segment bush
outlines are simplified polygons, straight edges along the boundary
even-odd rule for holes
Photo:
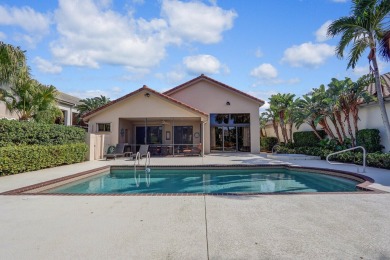
[[[282,146],[277,148],[278,153],[295,154],[303,154],[316,156],[320,156],[322,160],[326,159],[327,155],[328,155],[334,152],[332,150],[326,149],[319,147],[297,147],[294,149],[290,149]],[[382,153],[376,152],[378,153],[367,153],[366,161],[366,165],[368,166],[387,169],[390,169],[390,153]],[[329,161],[337,161],[346,163],[350,163],[362,165],[363,163],[363,156],[362,152],[347,151],[347,152],[331,156]]]
[[[33,145],[37,144],[42,145],[55,145],[75,143],[80,143],[85,141],[85,129],[61,125],[47,124],[43,124],[32,122],[21,122],[13,120],[0,119],[0,147],[12,145]]]
[[[299,131],[301,132],[297,132],[293,133],[293,135],[294,143],[295,147],[311,147],[318,146],[318,145],[320,141],[313,131]],[[322,138],[324,138],[326,134],[325,133],[323,130],[319,130],[317,131]]]
[[[24,145],[0,147],[1,160],[0,161],[0,175],[9,175],[24,172],[38,170],[40,169],[75,163],[84,161],[89,147],[84,143],[74,143],[76,144],[52,145]]]
[[[266,151],[271,151],[274,145],[275,145],[279,142],[278,141],[276,137],[261,137],[260,142],[260,144],[261,150]]]
[[[381,152],[384,147],[380,144],[380,133],[378,129],[365,129],[357,131],[356,140],[357,146],[362,146],[366,149],[367,153]]]

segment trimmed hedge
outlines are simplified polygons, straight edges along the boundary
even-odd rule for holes
[[[313,131],[302,131],[298,132],[294,132],[293,134],[294,144],[295,147],[311,147],[318,146],[318,145],[320,141]],[[321,130],[317,130],[318,134],[323,138],[326,136],[325,131]]]
[[[316,156],[320,156],[324,160],[328,154],[333,153],[333,151],[325,149],[318,147],[298,147],[294,149],[287,148],[282,146],[277,148],[278,153],[297,154],[303,154]],[[390,169],[390,153],[367,153],[366,161],[366,165],[369,166],[379,168]],[[351,151],[339,154],[330,157],[330,161],[338,161],[348,163],[352,163],[362,165],[363,163],[363,156],[361,152],[354,152]]]
[[[74,143],[76,144],[52,145],[20,145],[16,146],[0,147],[1,160],[0,161],[0,175],[10,175],[24,172],[31,171],[68,164],[76,163],[84,161],[89,147],[84,143]]]
[[[260,140],[260,147],[262,151],[271,151],[273,146],[277,144],[278,142],[277,138],[275,137],[261,137]]]
[[[86,133],[84,129],[80,128],[61,125],[49,124],[43,124],[32,122],[21,122],[14,120],[0,119],[0,147],[12,145],[33,145],[37,144],[42,145],[55,145],[75,143],[80,143],[84,142]]]
[[[362,146],[366,149],[367,153],[381,152],[384,147],[380,144],[380,133],[378,129],[362,129],[357,132],[356,138],[357,146]]]

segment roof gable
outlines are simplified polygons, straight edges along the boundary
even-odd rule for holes
[[[197,114],[208,117],[208,114],[188,105],[164,94],[162,94],[144,85],[143,87],[128,94],[122,97],[112,101],[103,106],[96,109],[86,114],[83,118],[86,120],[88,120],[95,115],[106,110],[116,104],[123,102],[129,98],[134,96],[139,93],[144,91],[149,93],[149,92],[178,106],[196,113]]]
[[[232,92],[237,93],[258,103],[262,105],[265,103],[263,100],[259,99],[239,90],[225,84],[219,81],[213,79],[204,75],[205,74],[201,74],[201,75],[191,80],[180,85],[169,90],[164,92],[163,94],[170,96],[175,93],[180,91],[201,81],[206,81],[212,83],[228,90]]]

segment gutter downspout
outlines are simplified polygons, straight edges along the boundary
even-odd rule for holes
[[[205,121],[203,122],[202,123],[202,157],[204,157],[204,149],[205,143],[203,142],[205,142],[204,138],[205,140],[204,128],[206,127],[204,127],[207,122]]]

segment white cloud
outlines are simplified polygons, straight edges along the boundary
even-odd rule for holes
[[[95,68],[99,68],[101,64],[106,64],[126,66],[134,68],[149,68],[157,65],[166,56],[166,48],[170,45],[193,41],[198,41],[205,44],[218,42],[222,37],[223,30],[231,29],[235,15],[234,11],[226,11],[216,6],[208,6],[199,2],[182,2],[175,0],[163,0],[161,14],[164,18],[157,18],[146,20],[142,18],[135,19],[131,13],[124,14],[102,7],[111,4],[110,0],[102,0],[97,4],[91,0],[59,0],[59,7],[54,14],[57,25],[57,30],[60,36],[56,41],[51,42],[50,47],[54,58],[61,64],[77,66],[85,66]],[[184,18],[181,13],[192,13]],[[199,22],[195,29],[193,25]],[[194,7],[199,8],[190,11]]]
[[[0,25],[13,26],[19,27],[23,29],[27,34],[25,35],[20,33],[15,36],[15,40],[23,40],[27,42],[30,46],[35,46],[36,43],[41,40],[43,36],[49,33],[51,20],[50,15],[37,12],[30,7],[26,6],[20,8],[16,7],[11,7],[0,5]]]
[[[328,19],[315,33],[316,37],[316,41],[319,42],[323,42],[328,40],[330,38],[327,36],[327,32],[329,25],[333,22],[329,20]]]
[[[278,74],[278,73],[275,67],[270,64],[266,63],[264,63],[253,69],[250,73],[251,76],[262,79],[269,79],[276,78]]]
[[[26,6],[20,8],[14,7],[0,6],[0,25],[7,25],[18,26],[22,28],[26,31],[30,33],[47,33],[49,30],[50,20],[49,16],[35,11],[31,8]]]
[[[224,10],[216,5],[209,6],[201,2],[184,2],[176,0],[163,0],[161,15],[166,18],[172,34],[189,41],[195,41],[207,44],[221,42],[223,32],[232,28],[234,19],[238,16],[234,10]]]
[[[50,74],[57,74],[62,72],[62,67],[54,64],[40,57],[36,57],[33,62],[35,63],[39,71]]]
[[[142,20],[138,21],[110,10],[102,10],[90,0],[75,0],[71,1],[59,0],[59,8],[55,14],[55,18],[57,22],[57,30],[61,36],[59,40],[52,42],[51,47],[52,54],[63,64],[79,66],[85,66],[97,68],[100,63],[138,67],[148,67],[156,65],[165,55],[165,47],[167,43],[163,36],[164,29],[166,29],[166,23],[160,19],[156,19],[149,22]]]
[[[258,58],[261,58],[263,55],[263,53],[260,47],[258,47],[255,52],[255,56]]]
[[[218,59],[213,56],[209,55],[198,55],[196,56],[188,56],[183,59],[183,63],[185,66],[188,73],[193,74],[214,74],[219,73],[219,72],[221,68],[221,64]]]
[[[79,90],[67,93],[70,95],[78,97],[82,99],[87,98],[93,98],[102,95],[111,99],[112,100],[113,100],[123,95],[120,94],[123,92],[122,88],[118,87],[112,87],[111,89],[105,90],[98,89],[90,90]]]
[[[320,44],[315,44],[308,42],[309,43],[304,43],[300,45],[295,45],[285,50],[282,60],[283,63],[287,63],[294,67],[317,67],[325,62],[327,58],[335,55],[335,47],[324,43]]]

